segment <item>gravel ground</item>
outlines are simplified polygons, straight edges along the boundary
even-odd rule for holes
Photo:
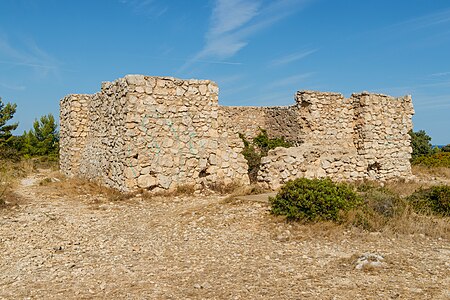
[[[334,226],[309,226],[288,224],[268,214],[268,205],[257,201],[235,200],[212,196],[156,198],[144,200],[137,198],[124,201],[110,202],[101,195],[77,194],[66,195],[56,183],[39,186],[40,178],[26,178],[16,190],[23,200],[19,206],[0,210],[0,299],[265,299],[450,299],[450,244],[448,239],[432,238],[421,235],[389,235],[363,232],[355,229],[349,230]],[[372,267],[356,268],[358,258],[365,253],[377,254],[385,258]]]

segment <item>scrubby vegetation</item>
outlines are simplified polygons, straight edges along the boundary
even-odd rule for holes
[[[12,135],[11,131],[15,130],[18,126],[18,123],[8,124],[10,125],[7,124],[13,117],[16,111],[17,106],[16,104],[12,104],[10,103],[4,104],[1,97],[0,98],[0,148],[4,147],[10,140],[12,136]]]
[[[288,220],[299,220],[312,222],[329,220],[334,221],[342,221],[346,213],[353,208],[360,206],[362,204],[362,200],[352,187],[344,183],[334,183],[329,179],[313,179],[299,178],[286,183],[275,197],[270,199],[271,205],[271,212],[276,215],[285,215]]]
[[[411,137],[411,146],[413,150],[412,153],[412,159],[413,161],[417,158],[421,156],[425,156],[433,154],[435,150],[433,148],[431,142],[431,138],[424,130],[420,130],[416,132],[410,131],[409,134]]]
[[[441,167],[450,168],[450,152],[438,152],[433,154],[420,156],[415,158],[412,162],[415,165],[427,167]]]
[[[18,123],[11,123],[18,105],[10,103],[4,104],[0,97],[0,159],[4,159],[18,162],[21,158],[44,157],[48,160],[57,160],[59,153],[59,137],[58,126],[52,114],[45,115],[34,121],[32,129],[24,132],[21,136],[14,136],[11,132],[18,128]]]
[[[431,138],[424,130],[420,130],[417,132],[410,131],[412,152],[411,165],[417,165],[427,167],[441,167],[450,168],[450,144],[445,146],[440,149],[437,147],[432,147],[431,142]]]
[[[411,205],[417,212],[422,213],[431,213],[439,215],[446,217],[450,217],[450,186],[444,185],[435,186],[425,189],[420,189],[412,194],[407,199]]]
[[[17,104],[7,103],[5,104],[0,97],[0,206],[4,206],[7,203],[13,203],[17,200],[12,188],[17,178],[23,177],[37,167],[53,168],[58,159],[59,153],[59,135],[54,117],[50,114],[42,117],[34,122],[33,127],[30,131],[26,131],[20,136],[14,136],[12,132],[18,127],[18,122],[12,122],[17,108]]]
[[[421,233],[431,235],[446,236],[450,232],[450,187],[446,185],[435,186],[427,188],[419,187],[403,196],[394,191],[393,184],[389,187],[380,186],[377,182],[367,182],[351,184],[334,183],[327,179],[307,179],[303,178],[290,181],[284,185],[276,196],[270,199],[272,214],[285,216],[288,221],[298,221],[307,223],[321,221],[332,221],[342,225],[356,227],[370,231],[387,231],[403,233]],[[396,187],[397,191],[408,187],[407,183],[398,182]]]
[[[260,132],[252,141],[248,141],[243,134],[239,134],[240,138],[243,140],[244,146],[242,153],[248,163],[248,171],[250,180],[252,183],[257,181],[257,174],[260,168],[261,158],[268,155],[268,151],[275,148],[280,147],[284,147],[286,148],[294,146],[282,137],[269,138],[268,134],[266,130],[260,128]]]

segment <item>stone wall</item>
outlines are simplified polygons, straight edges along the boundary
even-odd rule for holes
[[[129,75],[124,78],[102,84],[101,91],[93,95],[69,95],[61,100],[61,170],[67,175],[84,177],[124,191],[141,188],[154,191],[174,189],[183,185],[192,185],[197,189],[235,182],[248,185],[247,163],[242,155],[243,143],[237,134],[242,132],[249,140],[257,135],[260,128],[266,129],[271,137],[282,137],[294,143],[295,147],[273,149],[263,160],[258,176],[259,184],[275,189],[288,180],[299,177],[330,177],[336,180],[352,180],[371,179],[384,180],[412,176],[409,161],[411,150],[408,132],[412,127],[411,117],[414,112],[410,96],[395,98],[379,94],[359,93],[347,98],[340,94],[309,91],[296,92],[294,105],[279,107],[224,107],[218,105],[218,86],[209,80],[182,80],[169,77],[151,77],[139,75]]]
[[[303,123],[299,116],[298,110],[297,106],[262,107],[234,107],[220,106],[221,115],[223,116],[225,129],[231,132],[244,134],[247,139],[251,139],[260,133],[260,128],[267,130],[269,137],[279,137],[283,136],[286,140],[291,142],[296,145],[301,144],[303,137]]]
[[[287,181],[299,177],[315,178],[320,177],[328,177],[338,180],[388,180],[402,177],[406,178],[411,176],[410,157],[411,152],[409,130],[413,129],[411,119],[414,112],[410,96],[395,98],[379,94],[359,93],[347,98],[340,94],[303,91],[296,94],[297,110],[303,123],[303,135],[304,143],[299,146],[286,149],[280,148],[270,151],[267,157],[263,158],[261,169],[258,175],[258,180],[264,185],[275,189]]]
[[[70,176],[79,173],[81,162],[81,157],[87,138],[88,106],[92,100],[92,95],[86,95],[80,94],[76,95],[69,95],[63,98],[60,103],[60,137],[60,162],[62,172]]]
[[[61,101],[61,170],[68,175],[84,177],[121,190],[132,190],[143,188],[156,191],[161,190],[174,189],[178,186],[191,185],[197,189],[214,184],[228,184],[234,182],[248,184],[247,165],[241,153],[243,145],[240,139],[230,135],[219,126],[218,89],[216,84],[208,80],[180,80],[166,77],[162,78],[137,75],[129,75],[112,83],[108,82],[103,83],[101,91],[91,97],[87,104],[84,114],[73,114],[70,110],[77,106],[78,95],[68,96]],[[65,146],[77,141],[71,137],[72,130],[85,122],[83,133],[87,138],[76,148]]]

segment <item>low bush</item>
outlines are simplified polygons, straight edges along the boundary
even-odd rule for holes
[[[396,220],[401,219],[407,209],[407,205],[405,200],[400,195],[385,187],[382,187],[370,182],[357,185],[358,193],[363,200],[363,204],[355,209],[350,213],[346,223],[350,225],[362,228],[371,231],[376,231],[383,230],[388,225],[392,227],[396,221]]]
[[[312,222],[329,220],[338,222],[344,220],[345,214],[353,208],[360,206],[363,203],[361,199],[351,186],[344,183],[334,183],[329,179],[313,179],[300,178],[290,181],[285,184],[274,198],[270,198],[271,206],[271,213],[275,215],[282,215],[286,216],[288,220],[302,220],[308,222]]]
[[[385,187],[378,186],[371,184],[365,184],[357,187],[358,192],[364,201],[365,207],[371,211],[380,215],[381,216],[390,218],[400,214],[405,210],[406,204],[404,200],[396,193],[389,189]]]
[[[4,184],[0,182],[0,207],[4,205],[5,205],[6,201],[5,199],[5,195],[7,190],[7,186]],[[0,179],[1,181],[1,177]]]
[[[446,217],[450,216],[450,186],[446,185],[441,185],[439,186],[435,186],[425,189],[420,189],[408,197],[407,198],[408,201],[415,210],[420,213],[428,213],[428,212]]]
[[[20,161],[21,157],[20,153],[16,150],[16,149],[4,146],[0,147],[0,160],[10,161],[12,162],[16,162]]]
[[[450,152],[440,152],[427,156],[420,156],[412,160],[412,164],[415,165],[423,166],[428,167],[443,167],[450,168]]]

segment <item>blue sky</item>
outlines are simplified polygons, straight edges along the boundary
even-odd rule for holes
[[[209,79],[216,81],[220,86],[219,102],[224,105],[248,105],[263,106],[292,104],[294,92],[301,89],[340,92],[348,97],[352,92],[369,91],[399,96],[412,93],[416,114],[413,119],[415,130],[424,129],[433,139],[434,144],[450,144],[450,0],[277,0],[94,0],[61,1],[57,0],[0,0],[0,95],[4,101],[17,103],[18,109],[14,120],[21,122],[16,134],[30,128],[34,119],[48,113],[59,114],[59,99],[70,93],[93,93],[99,90],[102,81],[111,81],[129,74]]]

